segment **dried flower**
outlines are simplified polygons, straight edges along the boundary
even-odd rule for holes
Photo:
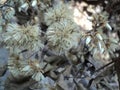
[[[51,50],[55,51],[56,53],[61,54],[69,50],[70,48],[75,47],[77,46],[79,41],[80,35],[79,29],[75,23],[69,20],[63,20],[57,23],[55,23],[50,26],[49,27],[46,33],[48,40],[48,44]]]
[[[29,24],[26,26],[21,26],[17,24],[8,24],[7,29],[7,33],[6,31],[3,35],[4,41],[9,47],[18,47],[18,48],[22,47],[29,50],[33,50],[36,51],[43,47],[43,44],[41,42],[39,35],[40,35],[40,31],[38,25],[29,25]]]
[[[102,54],[107,52],[108,53],[112,53],[113,55],[113,51],[114,52],[117,47],[118,49],[118,40],[113,38],[112,34],[110,37],[106,35],[107,34],[103,32],[104,28],[106,28],[110,30],[112,30],[111,26],[108,24],[108,13],[104,12],[100,13],[97,13],[93,15],[94,20],[93,21],[94,25],[93,23],[93,27],[94,29],[89,32],[84,32],[83,36],[86,41],[86,45],[88,46],[90,52],[91,51],[93,55],[93,57],[96,53],[100,53]]]
[[[55,4],[53,8],[49,8],[45,14],[45,22],[47,25],[51,25],[53,23],[58,22],[63,19],[71,19],[71,15],[72,15],[69,9],[66,4],[60,3],[56,5]]]
[[[43,79],[44,79],[44,77],[42,73],[43,73],[42,69],[42,65],[40,65],[38,60],[24,60],[24,58],[19,55],[15,54],[12,54],[10,57],[9,61],[8,62],[8,66],[9,70],[14,77],[18,79],[21,77],[19,76],[27,77],[28,76],[32,76],[33,79],[37,81],[39,81]]]
[[[39,81],[43,79],[44,79],[44,77],[42,73],[43,73],[42,66],[43,65],[40,65],[38,60],[29,60],[26,66],[25,66],[20,70],[26,75],[30,75],[28,74],[32,75],[32,78],[37,81]]]
[[[10,72],[15,78],[19,78],[19,76],[26,76],[20,71],[23,66],[24,68],[24,65],[26,65],[25,59],[24,61],[23,58],[19,55],[15,54],[11,54],[8,62],[8,68]],[[30,75],[29,73],[28,77]]]

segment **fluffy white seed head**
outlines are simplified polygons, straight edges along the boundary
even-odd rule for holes
[[[15,54],[11,54],[8,61],[8,67],[9,71],[13,76],[14,77],[17,79],[19,79],[21,75],[22,76],[27,76],[25,74],[20,71],[22,67],[24,67],[26,65],[26,61],[24,60],[23,59],[20,55]],[[29,73],[28,77],[30,75]]]
[[[46,33],[47,35],[48,40],[48,44],[51,50],[55,51],[56,53],[61,54],[69,50],[70,48],[75,47],[77,46],[79,41],[80,35],[79,29],[75,23],[69,20],[63,20],[57,23],[52,24],[48,29]]]
[[[9,59],[8,64],[8,68],[10,72],[14,78],[18,79],[29,76],[32,76],[33,79],[37,81],[41,81],[40,80],[44,79],[44,77],[42,73],[43,73],[42,68],[38,60],[26,60],[22,57],[21,56],[16,54],[12,54]]]
[[[21,26],[17,24],[8,24],[7,28],[6,30],[8,31],[3,34],[4,42],[10,47],[20,47],[18,48],[22,47],[29,50],[36,50],[34,51],[38,50],[43,47],[43,43],[42,45],[39,35],[40,35],[40,30],[38,26],[39,25],[29,25],[29,24],[26,26]]]
[[[21,69],[22,73],[26,74],[24,75],[30,75],[28,74],[32,75],[32,78],[37,81],[39,81],[43,79],[44,79],[44,77],[42,73],[43,73],[42,67],[39,62],[38,60],[28,60],[28,62],[26,66],[25,66]]]
[[[45,22],[47,25],[51,25],[53,23],[58,22],[63,19],[71,19],[71,16],[72,14],[67,5],[62,3],[60,3],[56,5],[55,4],[53,8],[49,8],[45,14]]]

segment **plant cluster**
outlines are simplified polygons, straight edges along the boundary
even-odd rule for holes
[[[44,82],[45,84],[46,77],[51,78],[49,79],[55,83],[51,86],[47,82],[46,86],[50,89],[45,90],[54,90],[50,88],[57,89],[60,88],[60,90],[69,90],[62,86],[61,82],[65,77],[69,79],[73,77],[72,82],[74,82],[74,86],[78,87],[77,83],[76,78],[80,77],[80,78],[89,76],[94,74],[89,74],[82,71],[86,66],[90,68],[93,66],[89,60],[91,58],[95,59],[98,57],[98,53],[101,55],[108,53],[111,59],[111,55],[116,57],[115,51],[119,49],[119,39],[117,35],[115,36],[112,35],[112,29],[109,23],[109,19],[108,18],[109,14],[105,11],[92,13],[90,21],[92,22],[92,30],[85,30],[75,23],[73,19],[72,10],[69,5],[70,4],[65,3],[61,0],[60,1],[54,0],[55,1],[49,0],[9,0],[0,5],[0,42],[4,43],[4,47],[8,49],[10,53],[8,64],[8,68],[13,77],[19,81],[23,78],[29,78],[37,82],[37,85],[40,86]],[[79,90],[87,90],[80,83]],[[63,82],[67,88],[67,83],[66,85],[67,80]],[[83,65],[87,62],[89,62],[89,65]],[[75,69],[77,72],[76,74]],[[30,90],[36,90],[35,89]]]

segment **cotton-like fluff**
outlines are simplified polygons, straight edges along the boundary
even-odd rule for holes
[[[23,74],[27,75],[31,74],[33,79],[37,81],[39,81],[43,79],[44,79],[44,74],[43,76],[42,72],[43,74],[42,65],[41,66],[38,60],[29,60],[26,66],[25,66],[21,69],[22,73],[25,73]]]
[[[9,71],[12,75],[13,77],[19,80],[21,78],[23,78],[27,76],[30,76],[30,74],[28,75],[26,75],[20,71],[22,67],[24,67],[25,64],[26,66],[26,61],[24,60],[23,59],[20,55],[15,54],[11,54],[9,59],[8,62],[8,67]],[[20,77],[21,76],[23,77]]]
[[[44,74],[43,76],[42,72],[43,74],[42,65],[41,66],[38,60],[26,60],[21,56],[16,54],[12,54],[12,56],[11,54],[8,62],[8,68],[13,77],[17,79],[18,80],[22,78],[31,76],[34,80],[39,81],[43,79],[44,79]]]
[[[58,22],[63,19],[71,19],[72,14],[71,11],[66,4],[60,3],[56,5],[55,5],[51,8],[49,8],[45,14],[45,18],[44,19],[46,24],[49,25],[54,24],[52,23]]]
[[[80,32],[78,31],[80,31],[78,27],[75,23],[70,20],[62,20],[62,21],[55,23],[50,26],[49,27],[46,33],[48,41],[48,45],[50,49],[54,51],[58,54],[59,54],[59,55],[64,53],[73,47],[77,47],[79,40],[80,36]]]
[[[25,49],[36,51],[43,47],[43,44],[41,42],[39,34],[40,36],[40,30],[38,26],[39,25],[32,25],[28,24],[25,26],[21,25],[23,26],[17,25],[19,24],[15,24],[11,23],[13,24],[8,24],[7,28],[6,30],[8,31],[3,34],[4,41],[7,45],[8,47],[12,47],[12,48],[16,47],[18,48],[23,47]]]

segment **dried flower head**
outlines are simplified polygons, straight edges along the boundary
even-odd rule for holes
[[[10,72],[15,78],[19,78],[19,76],[25,76],[24,73],[23,73],[20,71],[23,66],[24,68],[24,65],[26,65],[25,59],[24,61],[23,58],[19,55],[15,54],[11,54],[8,62],[8,68]],[[29,76],[29,75],[28,74],[28,76]]]
[[[26,75],[30,75],[28,74],[32,75],[32,78],[37,81],[39,81],[43,79],[44,79],[44,77],[42,73],[43,73],[42,66],[42,64],[41,66],[38,60],[29,60],[26,66],[25,66],[20,70]]]
[[[43,79],[44,79],[44,77],[42,73],[43,73],[42,68],[41,70],[42,66],[43,65],[40,65],[38,60],[26,60],[22,57],[21,56],[16,54],[12,54],[10,57],[9,61],[8,62],[8,67],[10,72],[15,78],[19,79],[21,75],[23,77],[32,76],[33,79],[37,81],[39,81]]]
[[[79,29],[77,25],[73,22],[69,20],[63,20],[57,23],[55,23],[50,26],[49,27],[46,33],[48,40],[48,44],[51,50],[55,51],[56,53],[61,54],[69,50],[70,48],[75,47],[77,46],[79,41],[80,35]]]
[[[49,8],[45,14],[45,22],[47,25],[51,25],[53,23],[58,22],[63,19],[71,19],[71,16],[72,14],[69,9],[67,5],[62,3],[60,3],[56,5],[55,4],[53,8]]]
[[[29,50],[36,50],[34,51],[38,50],[43,47],[43,44],[41,42],[39,34],[40,36],[40,30],[38,26],[39,25],[29,25],[29,24],[26,26],[21,26],[17,24],[8,24],[7,29],[7,33],[6,31],[3,35],[4,41],[9,47],[18,47],[18,48],[22,47]]]

